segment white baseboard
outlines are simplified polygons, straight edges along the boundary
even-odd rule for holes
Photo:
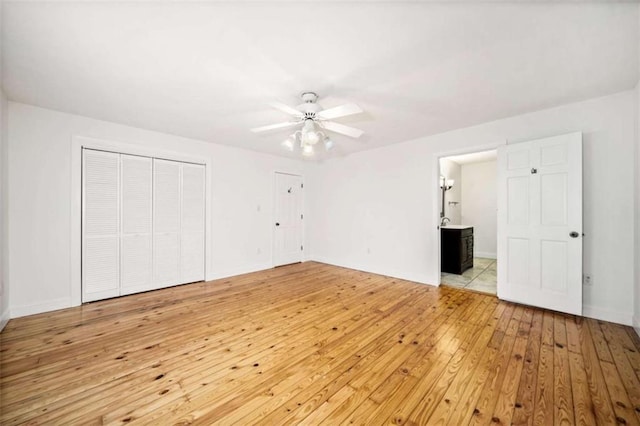
[[[2,331],[8,322],[10,318],[10,312],[8,308],[5,311],[0,314],[0,332]]]
[[[474,257],[483,258],[493,259],[497,259],[497,255],[496,253],[484,252],[474,251]]]
[[[44,302],[40,302],[27,305],[17,306],[11,306],[11,318],[15,318],[30,315],[53,311],[66,308],[72,307],[71,298],[60,298]]]
[[[636,332],[640,338],[640,317],[634,316],[633,319],[633,327]]]
[[[631,326],[633,323],[633,316],[631,313],[627,313],[612,311],[600,308],[587,305],[583,305],[583,316],[595,319],[616,323]]]
[[[273,267],[271,263],[264,262],[262,263],[242,265],[224,270],[215,271],[206,277],[207,282],[208,281],[225,278],[233,276],[239,275],[270,269]]]
[[[14,318],[58,310],[68,308],[73,306],[72,302],[70,298],[60,298],[58,299],[19,306],[11,306],[10,318]],[[238,275],[269,269],[273,266],[269,263],[259,263],[261,264],[246,265],[222,271],[217,271],[213,274],[209,274],[206,278],[207,281]],[[9,319],[9,313],[7,312],[0,317],[0,331]],[[5,320],[5,314],[7,317]]]
[[[20,306],[11,306],[10,318],[14,318],[48,312],[71,307],[73,306],[71,298],[61,298],[57,299]],[[216,271],[216,273],[210,274],[206,277],[207,281],[238,275],[269,269],[273,266],[269,263],[261,263],[259,264],[245,265],[222,271]],[[10,317],[7,311],[0,319],[0,330],[8,320],[4,316]]]
[[[430,280],[425,276],[413,274],[408,274],[404,271],[390,270],[382,268],[373,267],[369,265],[355,264],[349,264],[332,259],[320,256],[314,256],[311,260],[332,265],[361,271],[375,274],[382,275],[427,285],[438,286],[440,283],[435,283],[431,280]]]

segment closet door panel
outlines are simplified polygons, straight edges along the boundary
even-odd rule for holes
[[[143,234],[150,234],[152,222],[152,158],[125,155],[121,155],[122,181],[122,235]]]
[[[83,273],[84,277],[83,284],[83,301],[88,302],[118,296],[119,294],[119,257],[118,236],[112,237],[99,237],[87,238],[85,241],[85,249],[83,259]]]
[[[83,154],[83,189],[82,194],[83,200],[82,245],[82,296],[83,302],[98,300],[119,295],[120,270],[119,265],[119,215],[120,209],[119,154],[84,149]]]
[[[181,260],[180,264],[181,268],[181,283],[187,283],[200,281],[204,281],[204,234],[192,232],[190,233],[183,233],[181,236]]]
[[[83,302],[97,300],[186,283],[204,280],[205,274],[205,166],[117,153],[85,149],[83,155],[82,269]]]
[[[151,235],[134,235],[130,236],[123,236],[121,240],[121,284],[120,293],[123,295],[150,290],[154,288],[153,284],[152,269],[152,250]]]
[[[177,162],[153,159],[153,174],[154,178],[153,187],[154,200],[153,207],[153,276],[154,288],[160,288],[180,283],[180,219],[181,197],[180,185],[181,165]]]
[[[179,257],[180,241],[179,234],[175,233],[163,233],[159,234],[154,234],[153,251],[153,266],[154,288],[161,288],[174,285],[179,284]]]
[[[154,159],[154,209],[153,213],[154,225],[154,232],[167,233],[180,233],[180,163],[171,161]]]
[[[121,203],[122,207],[121,212],[122,227],[121,238],[121,294],[128,294],[153,289],[152,264],[152,186],[153,182],[151,158],[127,155],[122,154],[121,159]]]
[[[201,165],[189,164],[184,163],[182,168],[181,242],[181,283],[201,281],[205,279],[205,251],[204,247],[205,217],[205,167]]]
[[[182,179],[182,219],[181,228],[182,232],[204,232],[205,218],[205,167],[201,165],[183,164]]]

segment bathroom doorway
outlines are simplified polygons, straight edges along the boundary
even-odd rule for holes
[[[461,288],[496,295],[497,289],[497,151],[493,149],[442,157],[438,158],[440,189],[440,253],[441,265],[440,284],[447,286]]]

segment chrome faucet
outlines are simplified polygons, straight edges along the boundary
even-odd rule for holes
[[[446,226],[449,221],[450,223],[450,219],[447,217],[442,217],[441,221],[441,225],[442,227]]]

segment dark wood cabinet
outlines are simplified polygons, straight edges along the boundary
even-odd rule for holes
[[[445,227],[441,229],[441,271],[456,274],[461,274],[467,269],[473,267],[473,227]]]

